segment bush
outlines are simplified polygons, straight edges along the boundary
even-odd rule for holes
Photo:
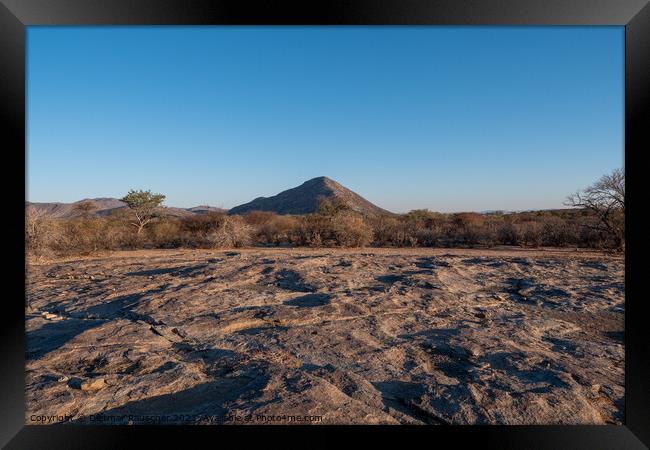
[[[218,212],[208,212],[208,213],[196,216],[183,217],[178,223],[179,245],[192,248],[208,248],[212,246],[210,235],[217,231],[225,221],[226,215]]]
[[[408,241],[411,247],[416,245],[424,247],[436,247],[441,245],[442,241],[442,236],[440,232],[434,229],[423,228],[415,231],[413,239]]]
[[[370,220],[371,225],[373,230],[374,242],[378,247],[397,246],[402,246],[406,243],[407,227],[406,223],[395,217],[385,216],[379,216]]]
[[[497,239],[500,244],[509,245],[516,245],[518,241],[517,231],[515,227],[512,223],[508,222],[504,222],[497,230]]]
[[[371,226],[363,217],[358,214],[348,210],[340,210],[332,215],[325,215],[320,213],[303,216],[299,222],[299,225],[294,236],[294,244],[313,247],[328,246],[353,247],[361,247],[369,245],[373,240],[373,230]]]
[[[542,236],[543,228],[543,224],[533,221],[525,221],[525,222],[514,225],[517,240],[521,245],[539,247],[543,242]]]
[[[289,245],[299,240],[298,236],[300,224],[300,218],[293,216],[281,216],[272,214],[256,226],[256,231],[255,241],[263,245]],[[245,217],[247,223],[251,223],[247,217]]]
[[[180,247],[183,243],[182,226],[181,222],[177,220],[170,220],[158,222],[152,225],[149,232],[149,237],[152,244],[157,247],[170,248]]]
[[[240,216],[230,216],[216,212],[180,218],[171,217],[159,218],[138,234],[132,225],[129,211],[119,210],[106,217],[98,217],[87,214],[72,219],[54,219],[36,216],[28,211],[25,230],[26,250],[33,255],[68,254],[86,254],[102,250],[122,250],[153,247],[160,248],[186,247],[190,248],[239,247],[254,245],[273,246],[285,245],[318,247],[322,246],[359,247],[371,245],[381,247],[437,247],[511,245],[534,246],[574,246],[598,248],[617,248],[618,241],[598,228],[598,217],[588,211],[578,210],[544,211],[510,214],[496,214],[484,215],[473,213],[443,214],[417,209],[406,214],[367,217],[338,205],[324,203],[323,211],[302,216],[288,216],[259,211]]]
[[[60,247],[60,251],[79,254],[89,254],[105,248],[105,222],[97,218],[74,218],[60,223],[61,235],[61,239],[58,243]]]
[[[26,214],[25,237],[26,249],[28,253],[38,256],[46,256],[52,253],[57,241],[59,238],[59,228],[56,221],[45,217],[40,217],[29,213]]]
[[[336,245],[344,247],[363,247],[369,245],[373,240],[373,231],[370,225],[359,215],[348,213],[342,213],[333,217],[332,224],[332,232]]]
[[[120,214],[116,214],[106,219],[105,244],[106,248],[110,250],[135,249],[142,245],[144,241],[143,237],[138,235],[134,231],[133,226],[129,225],[128,220]]]
[[[567,243],[575,242],[575,236],[573,236],[570,229],[567,225],[565,221],[558,217],[547,217],[542,224],[541,237],[542,244],[548,246],[560,246]]]
[[[194,216],[185,217],[180,220],[180,227],[181,231],[191,234],[206,234],[214,231],[219,228],[226,218],[225,214],[211,211],[205,214]]]
[[[241,247],[250,246],[253,241],[253,235],[254,229],[251,225],[247,224],[241,216],[225,216],[219,227],[208,235],[208,240],[212,248],[220,248]]]
[[[276,219],[278,215],[272,212],[266,211],[252,211],[247,213],[243,216],[244,220],[250,225],[255,226],[260,226],[265,224]]]
[[[303,216],[299,222],[294,241],[295,245],[302,246],[319,247],[326,244],[329,237],[329,225],[330,219],[318,214]]]

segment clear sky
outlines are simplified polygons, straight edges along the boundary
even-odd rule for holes
[[[623,164],[624,134],[624,27],[412,27],[29,27],[28,32],[28,128],[27,167],[28,201],[69,202],[85,198],[123,196],[131,187],[166,193],[168,206],[188,207],[205,204],[230,208],[259,196],[270,196],[317,176],[328,176],[380,206],[398,213],[422,207],[437,211],[468,211],[560,208],[566,196]]]

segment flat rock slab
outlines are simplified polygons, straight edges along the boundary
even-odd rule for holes
[[[624,416],[624,258],[597,253],[554,250],[370,249],[239,249],[235,252],[212,250],[159,250],[124,252],[28,265],[26,319],[27,341],[27,424],[36,415],[69,417],[71,422],[115,424],[164,423],[219,424],[239,423],[424,424],[621,424]]]

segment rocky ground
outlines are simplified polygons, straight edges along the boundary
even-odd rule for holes
[[[27,423],[218,423],[455,424],[621,424],[624,411],[624,258],[576,251],[405,249],[250,249],[233,251],[183,250],[118,252],[98,257],[29,264],[27,271],[26,327],[28,346],[26,357]]]

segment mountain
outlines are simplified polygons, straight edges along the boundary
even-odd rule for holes
[[[126,204],[119,199],[111,198],[95,198],[93,199],[86,199],[71,203],[61,203],[57,202],[49,203],[42,203],[26,202],[26,207],[27,211],[39,216],[67,219],[80,216],[81,212],[75,208],[81,203],[89,201],[93,203],[95,207],[93,211],[93,215],[105,217],[113,214],[125,208]],[[221,212],[225,214],[226,210],[205,205],[189,208],[166,207],[164,210],[166,215],[174,217],[185,217],[204,214],[208,212]]]
[[[206,205],[201,205],[195,207],[189,208],[186,210],[197,214],[205,214],[213,212],[220,213],[225,213],[229,210],[225,209]]]
[[[94,199],[85,199],[72,203],[38,203],[26,202],[26,206],[27,210],[37,215],[55,218],[69,218],[81,215],[79,211],[75,207],[83,202],[89,201],[93,203],[95,207],[95,214],[103,216],[108,214],[117,209],[126,207],[126,204],[115,198],[96,198]]]
[[[331,179],[323,176],[311,179],[299,186],[282,192],[272,197],[259,197],[248,203],[229,209],[228,214],[241,214],[252,211],[269,211],[281,214],[304,214],[316,212],[319,207],[320,199],[324,198],[343,203],[353,210],[369,216],[391,213],[373,204],[359,195]],[[27,211],[40,216],[55,218],[68,218],[79,217],[82,213],[75,207],[86,200],[94,203],[93,215],[100,216],[108,216],[126,208],[126,204],[117,198],[94,198],[81,200],[73,203],[38,203],[26,202]],[[185,217],[215,212],[226,213],[225,209],[204,205],[189,208],[165,207],[165,214],[174,217]]]
[[[298,215],[317,212],[321,198],[342,202],[352,209],[365,215],[393,214],[377,206],[328,177],[322,176],[307,181],[297,187],[283,191],[273,197],[259,197],[246,204],[237,206],[229,210],[228,214],[242,214],[252,211],[268,211],[283,215],[290,214]]]

